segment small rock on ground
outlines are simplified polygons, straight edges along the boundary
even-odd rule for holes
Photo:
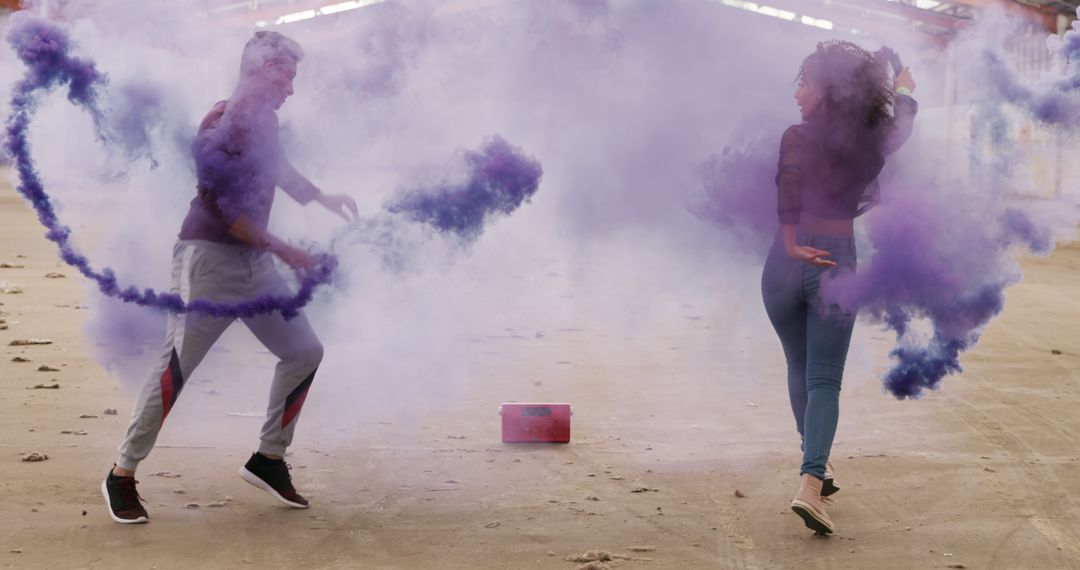
[[[10,341],[9,346],[20,346],[43,345],[49,345],[53,343],[53,341],[48,339],[38,338],[28,338],[26,339],[17,339]]]

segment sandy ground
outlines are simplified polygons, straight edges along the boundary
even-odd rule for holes
[[[840,532],[830,539],[814,538],[788,509],[799,460],[777,346],[750,347],[741,358],[760,368],[761,380],[717,383],[730,365],[715,355],[723,314],[684,314],[646,339],[624,337],[586,326],[553,328],[542,338],[490,337],[477,349],[492,357],[476,361],[463,405],[426,412],[417,430],[400,430],[392,410],[371,419],[360,443],[317,449],[302,422],[290,460],[297,485],[314,503],[307,512],[281,508],[236,477],[259,419],[229,416],[238,429],[213,437],[167,428],[139,477],[153,522],[137,527],[115,525],[106,515],[98,487],[126,425],[132,397],[95,362],[80,329],[88,313],[79,306],[86,283],[69,268],[62,267],[27,206],[7,187],[0,191],[0,261],[17,266],[0,269],[0,280],[23,288],[22,294],[0,294],[6,329],[0,331],[0,374],[6,396],[0,399],[0,484],[6,497],[0,510],[0,565],[17,568],[580,568],[570,557],[597,549],[628,557],[608,564],[620,568],[1080,568],[1080,414],[1076,413],[1080,375],[1080,247],[1072,245],[1024,263],[1025,282],[1009,291],[1007,308],[965,360],[965,374],[947,380],[944,390],[917,402],[898,402],[882,394],[874,375],[884,364],[890,339],[866,324],[856,328],[859,351],[882,356],[848,366],[835,459],[841,491],[831,512]],[[499,443],[500,381],[527,373],[537,400],[569,400],[575,405],[573,444],[560,446],[510,446]],[[227,413],[197,386],[186,389],[187,398],[211,403],[178,408],[190,424]],[[49,338],[51,345],[15,347],[12,339]],[[513,314],[523,329],[543,311]],[[47,453],[47,462],[21,462],[24,452]],[[333,424],[307,417],[308,426]],[[60,389],[30,389],[57,382]],[[166,470],[180,477],[152,476]]]

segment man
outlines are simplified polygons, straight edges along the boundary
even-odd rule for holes
[[[183,223],[174,252],[172,290],[188,302],[196,298],[229,304],[268,295],[291,295],[288,285],[272,264],[274,254],[300,274],[314,266],[311,256],[268,233],[267,226],[275,191],[278,186],[302,205],[314,201],[349,220],[359,215],[355,201],[344,195],[325,195],[289,163],[280,147],[276,111],[293,92],[293,80],[303,53],[298,43],[276,32],[260,31],[244,46],[239,82],[230,99],[217,103],[201,124],[192,147],[198,178],[198,192]],[[166,417],[190,375],[233,319],[189,313],[170,316],[163,358],[140,391],[118,460],[101,485],[111,517],[118,523],[146,523],[149,518],[136,491],[135,468],[150,452]],[[271,387],[269,405],[258,449],[240,471],[242,478],[292,508],[306,508],[309,502],[294,489],[283,456],[293,436],[297,418],[324,351],[303,313],[287,321],[277,312],[243,319],[245,325],[279,359]]]

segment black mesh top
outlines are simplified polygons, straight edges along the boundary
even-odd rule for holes
[[[843,153],[831,152],[815,141],[812,133],[813,127],[809,121],[788,127],[781,140],[778,173],[776,179],[778,190],[778,216],[781,225],[797,225],[803,211],[825,219],[852,219],[860,213],[860,205],[873,201],[877,186],[874,182],[884,165],[886,156],[898,150],[911,135],[918,104],[913,98],[897,94],[892,120],[879,127],[887,130],[880,134],[882,143],[878,150],[871,145],[847,150]]]

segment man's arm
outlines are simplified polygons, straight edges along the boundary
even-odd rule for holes
[[[304,251],[288,244],[267,231],[256,226],[245,215],[239,215],[228,228],[228,233],[237,239],[257,249],[271,252],[279,257],[296,271],[311,269],[313,265],[311,257]]]
[[[286,158],[282,155],[276,183],[299,204],[305,205],[314,200],[332,212],[342,217],[347,221],[352,221],[358,217],[358,207],[353,199],[344,195],[328,195],[323,193],[308,179],[299,172]]]
[[[277,175],[277,184],[290,196],[300,204],[306,205],[312,201],[317,199],[323,194],[311,181],[304,176],[282,155]]]

